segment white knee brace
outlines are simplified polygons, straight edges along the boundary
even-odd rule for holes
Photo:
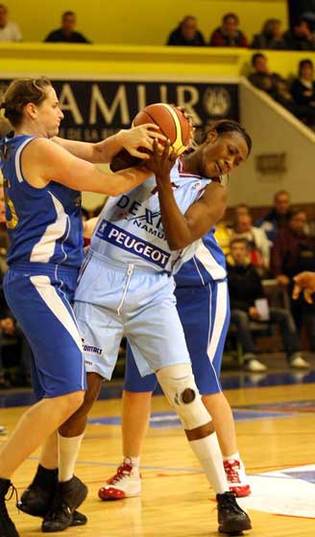
[[[196,385],[192,370],[191,365],[187,363],[164,367],[156,373],[158,380],[163,391],[169,402],[178,415],[185,429],[190,430],[197,428],[210,422],[211,418],[202,402],[200,394]]]

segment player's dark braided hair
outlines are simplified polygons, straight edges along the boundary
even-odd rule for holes
[[[247,132],[237,121],[229,119],[223,119],[221,120],[216,120],[209,122],[207,126],[204,130],[199,141],[201,144],[205,142],[207,138],[209,131],[214,130],[219,134],[217,135],[222,135],[229,132],[238,132],[242,136],[246,143],[248,148],[248,154],[250,154],[252,146],[252,140],[250,136]]]
[[[49,79],[45,77],[42,77],[38,79],[24,78],[26,79],[17,79],[11,82],[3,97],[3,101],[0,106],[0,108],[4,108],[4,116],[9,120],[13,127],[19,126],[23,118],[23,109],[28,103],[32,103],[38,105],[47,97],[46,88],[52,85]]]

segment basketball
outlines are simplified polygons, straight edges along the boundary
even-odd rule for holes
[[[192,133],[192,128],[190,123],[181,110],[172,105],[161,103],[156,103],[145,107],[145,108],[136,115],[133,121],[133,126],[138,126],[147,123],[154,123],[158,125],[163,135],[164,135],[170,140],[171,146],[175,153],[179,155],[185,151],[190,144]]]

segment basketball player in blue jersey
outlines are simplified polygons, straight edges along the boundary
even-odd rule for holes
[[[155,176],[126,195],[109,200],[102,211],[92,239],[90,251],[83,265],[76,294],[75,310],[82,337],[88,378],[88,388],[83,406],[64,424],[69,436],[80,438],[85,428],[88,412],[99,393],[104,379],[110,379],[116,360],[121,337],[125,334],[133,351],[138,370],[142,376],[155,372],[163,391],[180,418],[190,445],[204,470],[217,495],[219,532],[234,533],[251,528],[249,517],[237,504],[234,494],[229,491],[220,450],[210,415],[203,404],[193,376],[184,334],[175,303],[173,273],[179,270],[183,263],[193,257],[202,238],[223,214],[226,202],[226,191],[222,185],[211,181],[211,177],[230,172],[247,158],[251,147],[251,139],[238,123],[224,120],[215,124],[208,134],[206,141],[183,161],[185,175],[181,175],[178,161],[174,164],[173,157],[168,156],[168,144],[161,158],[157,158],[156,143],[150,166]],[[59,506],[48,515],[47,520],[58,518]]]
[[[9,268],[4,281],[4,289],[7,302],[29,341],[34,355],[34,383],[38,402],[25,413],[0,451],[0,537],[17,537],[18,533],[5,505],[5,496],[12,485],[10,477],[23,461],[71,416],[83,403],[85,388],[85,376],[81,341],[71,306],[82,256],[82,240],[80,206],[80,191],[84,190],[113,195],[118,195],[135,187],[147,179],[150,174],[144,167],[132,168],[113,175],[104,173],[97,169],[91,162],[110,161],[114,154],[129,144],[136,153],[139,146],[152,148],[152,140],[162,136],[147,126],[133,134],[118,136],[98,144],[88,144],[50,139],[57,136],[60,122],[63,117],[56,94],[49,80],[44,78],[38,80],[20,79],[12,82],[6,92],[2,106],[15,131],[14,136],[1,140],[1,166],[4,182],[7,224],[10,237],[8,260]],[[68,479],[60,475],[59,495],[71,514],[86,496],[88,488],[76,477]],[[59,452],[67,451],[72,442],[60,428]]]

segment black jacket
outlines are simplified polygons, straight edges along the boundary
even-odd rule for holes
[[[256,299],[264,297],[264,292],[260,278],[254,266],[250,264],[246,265],[234,265],[227,264],[228,282],[230,297],[231,309],[239,309],[248,312],[249,308],[253,306]]]

